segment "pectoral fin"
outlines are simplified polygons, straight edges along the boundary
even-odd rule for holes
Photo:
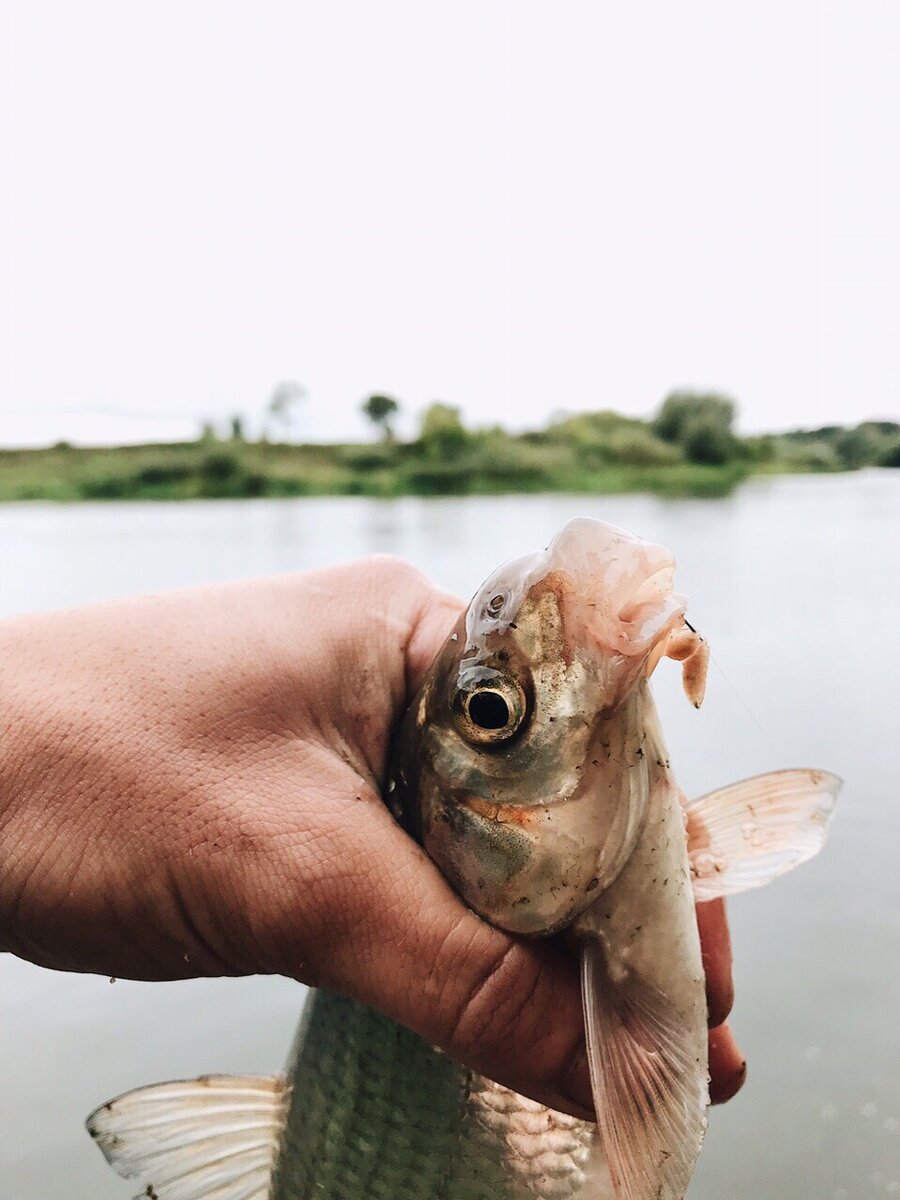
[[[615,1190],[616,1200],[683,1200],[705,1133],[708,1098],[706,1056],[698,1056],[690,1020],[666,996],[630,972],[621,980],[613,978],[600,941],[586,938],[582,951],[582,989],[589,1061],[598,1124]]]
[[[194,1080],[163,1083],[129,1092],[99,1108],[87,1119],[87,1128],[110,1164],[123,1178],[141,1181],[140,1197],[166,1200],[268,1200],[273,1169],[285,1121],[288,1093],[284,1080],[274,1077],[211,1076]]]
[[[695,900],[703,901],[759,887],[811,858],[822,848],[842,780],[827,771],[795,768],[751,778],[695,799],[685,806],[688,825],[688,849]]]

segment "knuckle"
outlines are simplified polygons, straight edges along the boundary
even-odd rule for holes
[[[421,570],[400,556],[384,553],[371,556],[368,561],[373,569],[378,572],[387,583],[406,587],[421,588],[429,586],[427,578]]]
[[[587,1073],[580,999],[560,963],[534,949],[511,941],[482,953],[476,965],[454,976],[439,995],[439,1007],[447,1014],[442,1047],[456,1059],[498,1081],[557,1108],[565,1107],[571,1096],[581,1097]],[[454,955],[451,951],[446,962],[452,972]]]
[[[479,958],[475,964],[466,963],[462,972],[452,962],[442,996],[447,1014],[446,1045],[451,1054],[473,1064],[493,1060],[514,1044],[526,1039],[532,1022],[530,1011],[541,982],[541,968],[514,943],[505,942]]]

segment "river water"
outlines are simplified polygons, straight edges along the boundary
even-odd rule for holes
[[[900,740],[896,694],[900,673],[900,472],[870,472],[830,477],[789,477],[752,481],[727,500],[666,501],[651,497],[544,496],[383,501],[346,498],[167,504],[13,505],[0,508],[0,615],[77,604],[125,594],[263,573],[300,570],[376,551],[403,554],[451,590],[468,595],[498,562],[544,544],[565,519],[578,514],[599,516],[673,548],[679,560],[678,585],[692,597],[691,620],[710,640],[715,660],[705,707],[697,713],[679,697],[677,668],[657,672],[657,692],[672,759],[684,788],[693,793],[776,767],[812,765],[834,769],[846,782],[830,843],[819,859],[771,887],[731,902],[738,996],[732,1022],[749,1059],[749,1081],[735,1102],[715,1111],[690,1200],[863,1200],[900,1194]],[[300,986],[277,978],[144,984],[51,973],[2,955],[0,962],[0,1199],[5,1200],[125,1200],[133,1191],[109,1171],[81,1127],[84,1115],[99,1102],[141,1083],[208,1072],[268,1072],[279,1068],[305,994]]]

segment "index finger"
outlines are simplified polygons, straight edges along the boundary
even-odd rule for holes
[[[724,899],[719,899],[698,903],[696,909],[701,944],[702,960],[706,978],[706,988],[709,1026],[714,1029],[726,1020],[733,1006],[734,994],[732,974],[732,952]]]

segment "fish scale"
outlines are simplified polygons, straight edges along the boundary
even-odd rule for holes
[[[296,1041],[288,1074],[292,1085],[281,1157],[273,1181],[272,1200],[303,1200],[326,1196],[330,1200],[362,1200],[381,1195],[396,1200],[549,1200],[571,1195],[581,1172],[576,1161],[589,1155],[591,1126],[533,1103],[464,1069],[410,1031],[354,1001],[320,990],[312,995]],[[537,1189],[508,1169],[509,1159],[518,1158],[521,1172],[547,1177],[547,1186]]]

